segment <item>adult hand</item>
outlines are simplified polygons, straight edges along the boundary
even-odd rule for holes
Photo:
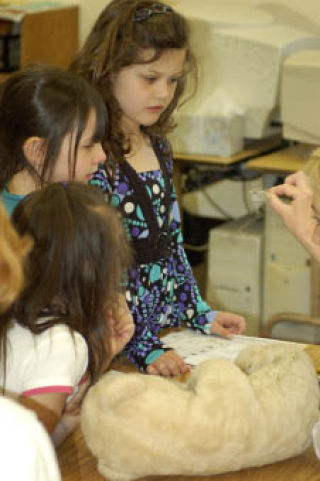
[[[190,366],[185,363],[182,357],[178,355],[176,351],[170,350],[164,353],[148,366],[146,370],[147,374],[150,374],[166,376],[176,376],[185,373],[190,370]]]
[[[245,318],[241,316],[230,312],[220,311],[216,316],[214,321],[211,327],[211,333],[218,335],[225,338],[231,339],[234,334],[242,334],[246,327],[246,323]]]
[[[319,234],[317,214],[313,205],[314,199],[313,193],[308,178],[301,170],[293,174],[286,178],[284,184],[278,185],[270,189],[267,193],[267,198],[270,206],[282,219],[285,225],[292,234],[308,249],[311,254],[314,254],[314,247],[313,243],[319,243],[320,239]],[[286,202],[280,197],[287,196],[291,201],[290,203]]]

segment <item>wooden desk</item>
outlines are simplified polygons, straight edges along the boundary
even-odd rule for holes
[[[287,481],[291,479],[293,481],[320,481],[320,464],[315,455],[311,446],[305,453],[297,457],[270,465],[265,466],[258,468],[251,468],[240,471],[211,476],[158,476],[143,478],[146,481],[222,481]],[[87,448],[80,429],[78,429],[58,448],[58,457],[62,474],[62,481],[105,481],[105,478],[100,475],[96,467],[96,461]],[[312,346],[309,353],[317,368],[320,366],[320,346]],[[126,362],[121,364],[127,370],[134,371],[133,366]]]
[[[320,477],[320,464],[315,455],[311,446],[304,454],[294,458],[263,467],[246,469],[241,471],[212,476],[156,476],[143,478],[144,481],[252,481],[319,481]],[[62,481],[106,481],[104,477],[96,470],[96,462],[88,450],[85,444],[80,430],[77,430],[63,445],[58,454],[60,464],[62,473]]]
[[[279,135],[268,138],[250,142],[243,151],[230,157],[225,157],[209,155],[191,154],[174,152],[174,158],[177,163],[194,164],[205,164],[224,167],[249,159],[279,148],[283,145],[283,140]]]
[[[253,141],[241,152],[230,157],[222,157],[207,155],[190,154],[174,152],[174,170],[173,177],[175,186],[178,196],[182,193],[182,172],[185,167],[200,165],[213,166],[217,170],[226,170],[238,163],[243,162],[269,152],[279,149],[284,145],[281,136],[275,136],[265,139]]]
[[[287,147],[272,153],[250,160],[246,162],[246,168],[250,170],[256,170],[263,173],[287,173],[294,172],[303,168],[315,146],[307,144],[298,144],[293,146]]]

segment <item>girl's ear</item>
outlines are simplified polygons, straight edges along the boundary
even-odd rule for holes
[[[27,138],[23,145],[23,151],[26,158],[35,169],[38,170],[42,167],[45,154],[45,139],[35,136]]]

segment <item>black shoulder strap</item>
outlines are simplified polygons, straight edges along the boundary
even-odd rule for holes
[[[123,171],[130,181],[136,194],[135,198],[139,204],[142,210],[148,226],[151,239],[156,239],[163,230],[167,232],[169,223],[169,215],[171,191],[170,175],[166,163],[160,150],[156,139],[152,139],[152,144],[158,159],[162,173],[163,173],[165,185],[164,200],[164,204],[166,207],[165,220],[161,229],[159,226],[153,211],[152,201],[148,194],[145,186],[139,177],[137,173],[129,163],[126,159],[119,164],[119,168]]]

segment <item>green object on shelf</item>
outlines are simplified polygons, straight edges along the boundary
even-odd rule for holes
[[[32,11],[38,11],[56,8],[62,7],[64,4],[61,2],[37,1],[39,2],[25,3],[17,4],[8,2],[4,3],[0,3],[0,7],[4,7],[11,8],[15,10]]]

